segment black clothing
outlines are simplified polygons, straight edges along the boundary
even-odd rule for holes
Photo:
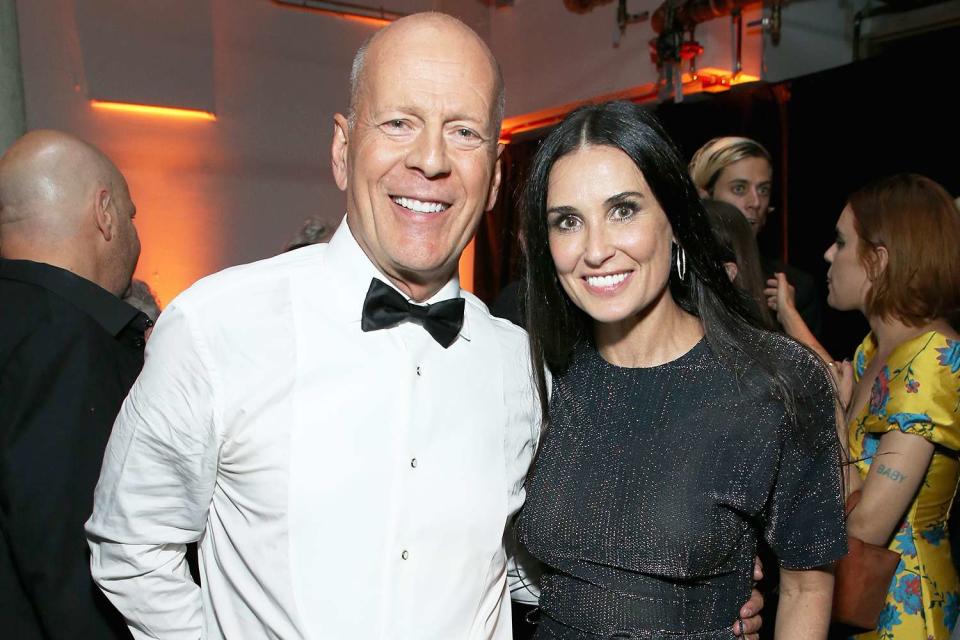
[[[758,536],[763,535],[785,568],[804,569],[832,563],[847,551],[833,403],[828,375],[793,340],[765,332],[759,339],[793,381],[798,418],[807,429],[798,429],[788,418],[769,381],[753,366],[738,376],[723,366],[705,339],[677,360],[653,368],[621,368],[607,363],[592,346],[580,345],[568,370],[554,378],[550,421],[528,481],[528,495],[518,522],[520,541],[547,567],[541,581],[541,627],[536,638],[652,638],[662,631],[700,640],[729,638],[740,607],[749,599],[753,562]]]
[[[810,330],[819,340],[822,328],[823,305],[819,289],[813,277],[807,272],[777,260],[769,260],[761,257],[761,265],[765,278],[774,278],[776,272],[784,273],[788,282],[795,288],[795,307]]]
[[[464,317],[465,299],[459,297],[428,304],[417,304],[409,301],[399,291],[376,278],[372,278],[370,286],[366,294],[362,310],[361,329],[365,332],[389,328],[406,321],[413,322],[422,326],[443,348],[448,348],[457,338],[463,325]]]
[[[33,262],[0,259],[0,627],[5,637],[29,640],[36,638],[130,638],[124,620],[91,581],[88,553],[83,527],[92,510],[93,494],[110,430],[122,402],[143,365],[144,331],[150,323],[146,316],[97,285],[58,267]]]
[[[500,292],[489,308],[491,314],[509,321],[519,327],[524,328],[525,324],[522,311],[522,306],[520,298],[520,292],[521,280],[514,280],[507,284]]]

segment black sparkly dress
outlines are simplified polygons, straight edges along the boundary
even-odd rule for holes
[[[540,621],[536,639],[591,640],[598,638],[688,638],[706,640],[734,637],[730,630],[751,591],[752,567],[758,536],[764,537],[785,569],[806,569],[831,563],[847,552],[833,403],[829,381],[810,354],[785,337],[764,335],[781,369],[795,380],[797,415],[805,430],[792,425],[769,383],[753,368],[738,376],[722,365],[705,339],[675,361],[653,368],[621,368],[607,363],[592,346],[579,346],[569,369],[552,380],[551,419],[528,482],[527,500],[518,522],[520,540],[547,567],[541,582]]]

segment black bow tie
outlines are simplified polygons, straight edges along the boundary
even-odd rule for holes
[[[441,301],[434,304],[420,305],[408,302],[403,295],[377,278],[373,278],[364,301],[361,327],[364,332],[377,330],[394,326],[406,320],[421,324],[428,333],[441,345],[446,349],[454,342],[462,327],[465,302],[463,298],[457,298]]]

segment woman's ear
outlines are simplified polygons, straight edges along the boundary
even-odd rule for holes
[[[872,268],[868,269],[868,276],[871,281],[876,281],[888,266],[889,256],[888,250],[883,245],[879,245],[873,250],[874,256],[871,266]]]
[[[735,281],[738,274],[738,265],[734,262],[723,262],[723,265],[729,280],[732,282]]]

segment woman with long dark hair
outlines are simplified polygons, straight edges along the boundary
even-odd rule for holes
[[[759,329],[750,298],[730,283],[699,197],[674,147],[656,120],[638,105],[618,102],[584,107],[570,114],[543,142],[535,158],[524,196],[524,237],[527,260],[526,316],[534,361],[544,361],[552,373],[552,396],[545,373],[537,372],[545,430],[518,525],[520,540],[547,566],[541,584],[539,638],[694,638],[705,640],[733,637],[729,624],[749,594],[757,537],[763,535],[782,564],[778,638],[824,638],[829,618],[833,564],[846,550],[834,400],[824,364],[793,340]]]
[[[711,227],[722,253],[721,257],[723,266],[728,276],[735,286],[748,294],[756,305],[755,309],[764,328],[774,329],[776,326],[770,312],[764,289],[765,282],[756,241],[751,231],[749,223],[736,207],[726,202],[712,199],[702,200]]]

